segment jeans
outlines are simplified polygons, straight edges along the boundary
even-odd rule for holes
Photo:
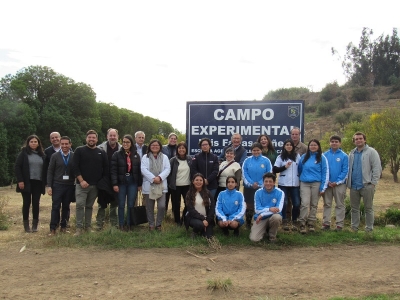
[[[75,190],[75,186],[73,185],[54,183],[52,189],[52,205],[50,226],[50,230],[56,230],[56,229],[60,223],[61,228],[66,228],[68,217],[69,219],[70,204],[73,199]],[[60,220],[60,208],[62,208],[61,215],[61,223]]]
[[[204,225],[202,220],[194,218],[193,217],[190,221],[189,226],[193,228],[193,232],[198,234],[202,234],[204,236],[208,238],[211,238],[213,235],[213,229],[214,225],[213,224],[209,224],[206,228]]]
[[[32,203],[32,211],[33,219],[38,220],[39,218],[39,211],[40,199],[42,191],[42,181],[38,180],[30,180],[30,192],[21,192],[23,200],[22,212],[23,214],[23,220],[29,220],[29,216],[30,206]]]
[[[133,176],[126,176],[125,179],[126,179],[125,183],[118,186],[119,187],[118,200],[118,213],[119,225],[122,226],[124,225],[125,207],[125,202],[127,202],[127,218],[126,223],[129,227],[131,223],[130,216],[130,211],[133,207],[136,200],[137,192],[138,188],[137,183],[135,183]]]
[[[292,221],[295,222],[299,216],[300,210],[300,187],[294,187],[284,186],[278,185],[278,189],[279,188],[284,192],[285,196],[284,201],[284,205],[282,211],[282,216],[283,220],[286,220],[287,218],[286,206],[288,205],[288,198],[290,194],[290,196],[292,200],[292,211],[291,215],[292,217]]]

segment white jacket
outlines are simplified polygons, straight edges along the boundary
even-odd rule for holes
[[[147,155],[143,155],[141,162],[141,171],[143,176],[142,193],[145,194],[149,194],[150,192],[150,185],[153,181],[156,176],[155,176],[151,173],[149,169],[149,165],[150,161]],[[160,152],[161,153],[158,154],[163,156],[163,167],[162,172],[157,176],[160,176],[162,180],[163,188],[163,192],[167,193],[168,189],[167,182],[167,178],[170,172],[170,163],[168,157]]]
[[[292,161],[291,166],[283,171],[281,171],[279,177],[278,182],[278,186],[298,187],[300,185],[299,181],[298,166],[300,160],[300,156],[301,155],[297,154],[296,159],[296,161]],[[287,160],[283,161],[281,155],[279,155],[276,160],[274,166],[278,167],[282,167],[286,165],[288,161],[292,160]]]

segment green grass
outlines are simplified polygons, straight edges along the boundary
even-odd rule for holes
[[[260,242],[254,243],[249,240],[249,230],[241,228],[239,237],[234,237],[231,232],[230,236],[224,236],[219,228],[215,227],[215,240],[209,242],[204,238],[201,237],[191,238],[191,228],[188,232],[184,227],[176,227],[173,223],[168,220],[164,222],[162,232],[153,231],[149,232],[147,226],[136,226],[132,232],[123,232],[111,227],[107,227],[103,230],[99,232],[85,233],[78,237],[73,237],[75,229],[71,227],[71,234],[59,234],[43,241],[45,247],[55,248],[66,247],[76,248],[95,247],[106,249],[126,249],[135,248],[139,249],[158,248],[193,248],[197,253],[204,254],[210,252],[217,251],[222,247],[228,246],[233,247],[256,247],[274,250],[285,248],[300,247],[318,247],[345,244],[347,245],[370,244],[400,244],[400,231],[396,228],[388,228],[381,226],[375,226],[373,233],[367,233],[361,230],[357,233],[351,232],[347,224],[342,232],[336,232],[332,230],[327,232],[319,230],[319,226],[316,227],[316,232],[302,235],[297,232],[291,232],[287,233],[282,231],[278,232],[277,241],[274,245],[264,239]]]
[[[228,279],[208,279],[207,282],[207,287],[211,292],[215,290],[230,291],[232,287],[232,282],[230,278],[226,278]]]

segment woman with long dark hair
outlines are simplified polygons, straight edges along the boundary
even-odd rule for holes
[[[292,222],[296,222],[299,215],[300,205],[300,187],[298,170],[298,166],[300,159],[300,155],[295,152],[295,148],[294,143],[290,138],[284,142],[284,145],[281,154],[277,158],[274,165],[273,170],[274,173],[280,173],[278,184],[278,188],[279,188],[285,193],[284,203],[282,211],[282,222],[284,230],[289,230],[288,222],[286,214],[286,207],[288,202],[288,198],[290,195],[293,204],[291,216],[292,216]]]
[[[325,192],[329,179],[329,172],[327,159],[322,153],[320,142],[313,138],[308,144],[308,149],[306,153],[302,155],[299,164],[298,169],[300,177],[300,185],[301,201],[299,223],[300,221],[300,233],[305,234],[307,233],[305,226],[307,222],[309,232],[315,232],[315,227],[316,215],[319,197]]]
[[[132,136],[128,134],[123,136],[122,145],[119,151],[115,152],[112,157],[111,164],[111,182],[113,186],[113,190],[118,194],[118,212],[119,226],[120,230],[126,229],[128,232],[131,228],[130,211],[136,201],[137,191],[141,190],[142,184],[141,165],[140,156],[137,152]],[[127,203],[126,226],[124,229],[125,203]]]
[[[144,199],[146,203],[146,210],[150,231],[155,229],[161,231],[161,226],[165,213],[166,203],[165,198],[168,190],[167,183],[167,178],[170,172],[170,163],[167,156],[161,152],[162,146],[161,141],[154,139],[149,142],[147,154],[142,157],[141,166],[141,170],[143,177],[142,191]],[[155,202],[157,202],[157,216],[155,221],[154,217]]]
[[[274,165],[275,162],[278,155],[271,140],[269,136],[265,134],[262,134],[257,138],[257,142],[261,144],[262,146],[262,155],[266,157],[270,160],[272,165]]]
[[[272,172],[272,166],[270,160],[266,157],[262,155],[262,144],[256,142],[251,145],[252,156],[247,157],[243,164],[242,170],[243,172],[243,181],[244,187],[243,192],[247,208],[246,209],[246,225],[247,229],[251,229],[251,221],[253,217],[254,213],[254,198],[255,192],[259,189],[263,187],[263,175],[268,172]]]
[[[177,152],[176,156],[172,157],[170,160],[171,171],[168,177],[168,185],[172,193],[172,205],[175,223],[179,226],[182,225],[180,213],[181,203],[181,198],[185,199],[187,192],[188,192],[191,180],[190,179],[190,169],[192,161],[192,157],[188,153],[188,148],[186,142],[181,142],[177,144]]]
[[[190,187],[185,200],[187,211],[185,218],[185,222],[186,228],[193,227],[193,234],[200,234],[210,239],[213,235],[213,228],[215,224],[215,203],[212,195],[206,187],[205,178],[201,173],[194,174]]]
[[[39,212],[40,200],[41,194],[45,195],[46,176],[45,155],[43,151],[42,143],[37,135],[29,135],[20,153],[17,158],[15,165],[15,173],[17,180],[17,184],[16,191],[22,193],[23,204],[22,208],[23,222],[25,232],[31,232],[29,221],[29,214],[31,204],[32,206],[32,232],[38,232]]]

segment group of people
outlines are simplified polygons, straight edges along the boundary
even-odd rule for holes
[[[25,232],[36,232],[38,228],[40,195],[45,193],[46,185],[48,194],[52,196],[52,206],[50,226],[50,235],[54,235],[59,226],[61,232],[66,232],[70,214],[70,203],[76,201],[76,236],[91,230],[92,210],[97,197],[99,206],[96,220],[97,230],[103,229],[106,207],[110,207],[110,224],[124,230],[131,230],[133,222],[130,211],[134,207],[139,191],[142,195],[147,215],[149,230],[160,230],[171,198],[173,219],[178,226],[193,227],[193,236],[200,235],[209,238],[214,235],[213,229],[216,224],[226,236],[232,230],[236,237],[242,225],[246,224],[252,241],[260,241],[265,235],[271,242],[275,242],[278,229],[281,224],[284,230],[297,229],[303,234],[315,231],[317,209],[319,197],[323,197],[324,206],[322,231],[331,229],[331,210],[333,199],[336,204],[335,212],[336,219],[335,230],[340,231],[344,227],[346,185],[350,190],[351,214],[351,230],[358,231],[360,221],[360,201],[363,197],[366,217],[366,231],[372,231],[374,222],[373,207],[373,198],[375,187],[381,175],[381,166],[378,153],[366,144],[366,135],[360,132],[354,133],[353,140],[356,146],[348,155],[341,150],[341,138],[335,135],[330,138],[330,149],[323,154],[319,140],[313,139],[306,145],[300,141],[300,128],[292,128],[290,139],[285,141],[279,156],[268,135],[263,134],[252,144],[250,157],[242,144],[242,136],[238,133],[233,134],[229,145],[224,148],[219,156],[212,153],[212,141],[205,137],[199,141],[200,152],[191,157],[186,142],[178,142],[176,133],[169,134],[167,146],[156,139],[151,140],[148,145],[144,144],[145,136],[143,131],[136,132],[134,138],[128,134],[123,136],[121,146],[117,129],[110,128],[107,132],[107,140],[97,147],[98,135],[93,129],[86,133],[86,145],[78,147],[73,152],[71,139],[56,132],[50,134],[51,146],[43,150],[40,139],[35,135],[29,136],[16,161],[15,170],[18,183],[16,191],[21,192],[23,200],[23,223]],[[31,229],[29,219],[29,212],[31,204],[33,219]],[[184,198],[184,208],[181,214],[181,202]],[[243,193],[238,189],[243,181]],[[158,212],[154,216],[156,202]]]

